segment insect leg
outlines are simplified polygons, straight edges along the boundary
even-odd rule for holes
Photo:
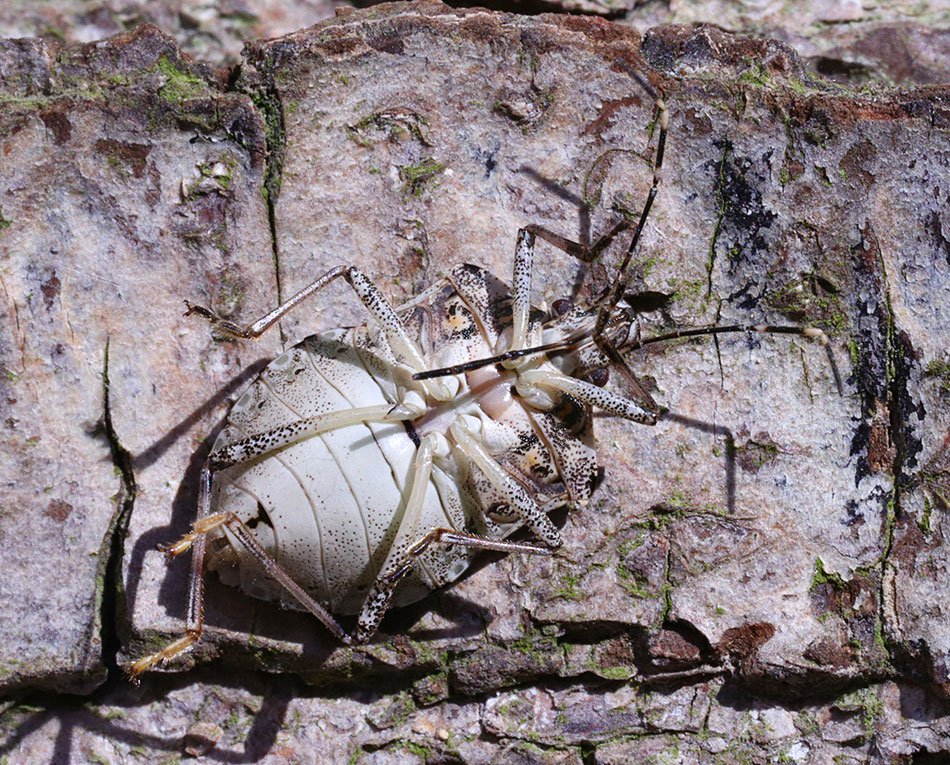
[[[398,583],[411,572],[415,561],[433,544],[458,544],[482,549],[543,554],[551,554],[547,548],[529,544],[512,543],[501,540],[491,540],[453,529],[439,528],[431,530],[420,536],[418,529],[431,474],[434,453],[438,450],[442,436],[431,433],[423,438],[417,451],[413,468],[412,485],[404,513],[392,545],[378,576],[360,611],[354,640],[359,643],[366,642],[375,632],[388,607]]]
[[[328,611],[304,591],[281,567],[260,544],[246,525],[232,512],[210,514],[210,501],[213,470],[209,462],[202,471],[198,517],[191,531],[174,544],[163,549],[170,558],[180,555],[189,549],[193,551],[189,581],[189,592],[185,634],[159,651],[136,660],[129,668],[129,675],[133,680],[152,667],[162,664],[190,650],[200,640],[203,630],[205,555],[208,535],[225,526],[255,558],[265,571],[307,610],[320,620],[343,644],[350,644],[349,637]]]
[[[530,324],[531,298],[531,282],[532,276],[535,235],[527,229],[520,229],[518,235],[513,270],[512,299],[512,336],[509,350],[520,350],[527,346]]]
[[[229,337],[248,339],[255,339],[308,298],[339,277],[345,274],[349,267],[341,265],[333,268],[294,295],[282,304],[259,319],[248,325],[241,325],[222,318],[208,308],[192,304],[186,300],[186,316],[194,314],[204,317],[210,321],[214,329]]]
[[[568,254],[585,263],[591,263],[610,245],[615,237],[630,228],[631,223],[625,219],[617,223],[605,234],[599,238],[591,245],[584,245],[562,236],[544,227],[534,224],[526,226],[526,230]]]
[[[610,316],[625,292],[629,278],[628,268],[639,242],[655,198],[660,182],[669,122],[669,114],[665,101],[642,76],[631,70],[627,70],[646,92],[654,98],[657,118],[655,123],[660,127],[654,159],[652,183],[648,193],[632,238],[618,270],[616,279],[607,300],[601,305],[593,335],[594,340],[601,346],[601,339],[606,340],[605,331]]]
[[[507,473],[462,421],[458,419],[450,428],[455,446],[462,454],[478,467],[495,488],[501,493],[512,512],[549,548],[559,548],[563,543],[558,529],[519,483]]]
[[[719,334],[753,332],[765,334],[789,334],[815,340],[824,348],[835,382],[838,394],[843,396],[843,387],[841,377],[829,339],[825,332],[819,328],[811,326],[758,324],[754,325],[737,324],[735,325],[709,325],[685,329],[677,329],[667,333],[645,338],[637,338],[626,344],[624,348],[638,348],[651,344],[684,338],[705,335],[719,336]]]
[[[215,470],[244,462],[275,451],[318,434],[358,424],[372,422],[395,422],[412,419],[421,415],[423,410],[404,403],[396,407],[387,404],[374,406],[361,407],[318,415],[298,420],[274,429],[238,440],[212,452],[208,460]]]
[[[401,580],[411,572],[415,561],[433,545],[439,544],[447,546],[457,545],[478,549],[505,552],[515,552],[531,554],[550,555],[552,550],[544,546],[490,539],[453,529],[437,528],[431,530],[419,538],[407,548],[405,552],[387,574],[380,575],[374,584],[361,611],[355,635],[353,639],[355,643],[364,643],[372,637],[388,607],[396,587]]]
[[[346,271],[346,278],[383,333],[386,343],[398,362],[406,365],[416,372],[424,371],[426,367],[422,352],[417,343],[412,339],[395,310],[369,278],[354,266]],[[420,383],[428,395],[440,401],[452,399],[452,392],[441,382],[436,380]]]
[[[607,316],[614,309],[627,284],[627,268],[638,243],[660,182],[669,122],[668,110],[664,100],[644,77],[621,62],[618,62],[623,69],[634,78],[641,87],[654,99],[656,116],[654,124],[660,128],[653,163],[653,175],[651,188],[648,194],[632,239],[618,273],[618,282],[609,302],[605,305]],[[620,221],[591,245],[584,245],[564,237],[538,225],[527,225],[527,230],[570,255],[586,263],[592,262],[611,244],[615,237],[631,227],[631,222],[625,219]],[[601,326],[598,335],[605,327]]]
[[[207,318],[216,330],[225,335],[236,338],[255,339],[308,298],[341,276],[349,283],[380,329],[397,363],[405,364],[415,372],[424,371],[425,367],[422,351],[412,339],[392,306],[367,276],[355,266],[340,265],[330,270],[269,313],[249,325],[241,325],[222,318],[209,309],[186,302],[186,315],[196,314]],[[422,383],[427,393],[438,400],[448,400],[452,394],[440,381]]]
[[[606,389],[578,379],[542,370],[530,370],[519,374],[518,393],[528,396],[532,387],[548,388],[564,393],[605,412],[644,424],[655,425],[657,421],[657,414],[648,410],[631,400],[613,393]]]
[[[531,308],[531,286],[535,238],[539,237],[575,256],[585,262],[590,262],[602,251],[619,232],[629,227],[627,221],[622,221],[589,248],[560,236],[540,226],[531,225],[519,230],[514,261],[512,289],[512,320],[513,330],[509,351],[517,351],[526,348],[528,343],[529,320]]]
[[[190,650],[203,632],[204,562],[208,534],[223,526],[227,527],[258,561],[266,571],[289,592],[306,609],[312,613],[342,642],[349,643],[349,638],[332,616],[295,583],[259,543],[244,523],[232,513],[210,514],[212,476],[214,471],[245,462],[309,436],[361,422],[404,420],[418,415],[408,407],[400,407],[400,412],[393,412],[389,405],[339,411],[305,419],[285,427],[236,442],[212,453],[202,471],[197,519],[192,530],[172,545],[162,548],[170,558],[192,549],[192,555],[185,635],[159,651],[134,662],[129,669],[130,676],[134,678],[151,668]]]
[[[140,675],[155,666],[163,664],[175,657],[189,651],[199,640],[203,630],[204,580],[204,561],[206,549],[206,534],[199,534],[194,537],[189,544],[193,549],[189,578],[188,601],[185,634],[157,652],[141,658],[132,663],[128,670],[128,676],[133,682],[137,682]],[[199,495],[199,520],[194,525],[209,514],[212,472],[206,463],[202,471]]]

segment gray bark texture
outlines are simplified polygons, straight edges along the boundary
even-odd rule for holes
[[[832,56],[810,50],[811,67],[788,44],[701,25],[636,29],[591,16],[522,16],[417,1],[347,11],[304,31],[246,45],[239,67],[196,63],[154,25],[85,45],[0,38],[0,479],[0,689],[9,697],[0,720],[0,762],[172,762],[193,755],[212,762],[493,763],[937,763],[950,754],[950,525],[950,105],[941,32],[900,27],[930,58],[897,71],[863,58],[865,70],[833,68],[844,84],[815,74]],[[199,469],[229,406],[271,357],[317,330],[366,322],[366,312],[344,284],[331,286],[255,342],[221,341],[200,318],[183,316],[183,298],[244,322],[254,320],[334,265],[356,264],[398,305],[466,261],[509,281],[517,229],[531,223],[591,243],[625,215],[637,218],[650,186],[657,135],[655,103],[629,72],[633,69],[663,95],[671,116],[662,181],[630,274],[647,336],[703,324],[799,324],[823,328],[830,347],[790,335],[735,334],[650,345],[627,360],[667,412],[653,428],[599,415],[593,424],[604,478],[588,505],[554,514],[566,544],[553,558],[488,556],[456,585],[390,614],[369,646],[340,647],[311,616],[250,598],[208,576],[205,636],[192,653],[131,687],[120,669],[183,633],[188,556],[167,564],[156,547],[185,534],[194,517]],[[629,233],[589,268],[542,241],[535,260],[534,301],[593,300],[610,282]]]

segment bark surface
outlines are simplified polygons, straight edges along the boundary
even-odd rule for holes
[[[648,335],[708,323],[798,323],[824,328],[843,382],[840,395],[824,348],[784,336],[733,336],[652,346],[629,361],[669,412],[654,429],[599,416],[594,424],[605,479],[588,506],[555,516],[567,544],[556,558],[490,558],[456,586],[388,617],[370,646],[342,649],[311,618],[245,597],[209,577],[206,638],[174,671],[218,660],[176,678],[149,677],[135,690],[113,677],[82,710],[44,697],[44,710],[15,704],[3,715],[5,753],[134,762],[137,748],[156,763],[188,746],[227,761],[293,761],[430,762],[830,761],[902,762],[950,750],[947,589],[950,413],[950,114],[944,85],[845,89],[811,73],[790,46],[704,27],[661,26],[645,34],[595,18],[514,16],[424,2],[347,13],[308,30],[246,47],[240,70],[229,73],[184,59],[175,41],[150,26],[91,45],[61,48],[33,40],[0,40],[0,274],[5,309],[0,340],[3,480],[0,680],[4,688],[91,692],[115,669],[181,633],[188,561],[166,564],[154,547],[182,535],[193,517],[198,470],[227,407],[267,359],[316,330],[366,321],[346,286],[333,287],[255,343],[221,342],[182,308],[185,298],[251,321],[335,264],[358,264],[395,304],[409,299],[461,261],[475,263],[509,281],[516,232],[531,222],[587,242],[642,206],[651,178],[654,106],[625,69],[641,71],[670,105],[670,131],[662,183],[632,272]],[[589,299],[607,285],[626,238],[589,269],[542,243],[536,259],[535,300]]]

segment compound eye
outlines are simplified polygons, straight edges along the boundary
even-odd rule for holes
[[[603,387],[607,384],[609,377],[609,370],[604,367],[598,367],[590,370],[587,375],[587,378],[590,383],[599,387]]]
[[[565,298],[555,299],[551,306],[552,314],[557,317],[563,316],[573,310],[574,306],[573,302],[570,300]]]

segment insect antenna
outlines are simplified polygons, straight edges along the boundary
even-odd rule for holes
[[[757,325],[733,324],[731,325],[707,325],[699,327],[676,329],[670,332],[645,338],[635,337],[621,346],[621,350],[633,350],[652,344],[690,337],[708,335],[717,336],[721,334],[745,332],[755,332],[765,334],[787,334],[816,339],[825,350],[833,375],[838,394],[843,396],[843,386],[839,370],[826,333],[819,328],[810,326],[755,324]]]
[[[611,344],[605,333],[606,328],[612,313],[622,299],[628,285],[629,277],[629,265],[637,248],[660,184],[669,120],[669,113],[664,100],[657,91],[640,73],[626,65],[624,61],[616,63],[643,88],[646,93],[654,99],[656,106],[656,122],[659,126],[659,132],[653,164],[653,172],[652,183],[640,215],[632,238],[618,269],[616,279],[605,302],[601,305],[593,334],[594,342],[609,356],[613,357],[610,348]]]
[[[636,81],[639,85],[655,102],[655,124],[660,128],[653,163],[652,182],[631,239],[617,272],[615,280],[600,305],[591,338],[598,348],[619,371],[634,398],[652,413],[659,413],[659,407],[629,367],[618,349],[609,337],[608,328],[615,310],[625,295],[629,281],[629,266],[637,249],[656,196],[660,183],[669,123],[669,113],[665,101],[658,91],[638,72],[622,61],[616,61],[617,66]],[[622,230],[626,226],[617,226],[610,236]]]
[[[536,354],[574,350],[580,345],[582,341],[569,341],[555,342],[533,347],[508,351],[494,356],[474,360],[446,367],[416,373],[412,375],[412,380],[425,380],[463,373],[487,366]]]

